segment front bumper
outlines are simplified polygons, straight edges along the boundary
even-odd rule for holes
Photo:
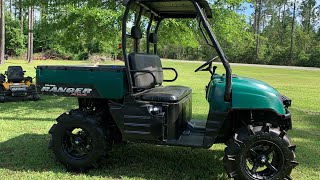
[[[286,112],[287,113],[281,116],[282,120],[280,124],[280,128],[283,130],[291,130],[292,128],[292,115],[290,111],[289,112],[288,108],[285,108]]]
[[[292,101],[289,97],[288,97],[284,95],[279,94],[279,98],[282,102],[283,106],[285,110],[285,114],[279,114],[277,115],[281,117],[280,118],[279,125],[281,130],[291,130],[292,128],[292,116],[290,111],[289,110],[290,105],[291,107]]]

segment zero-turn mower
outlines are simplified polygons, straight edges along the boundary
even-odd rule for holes
[[[24,101],[31,100],[36,101],[40,99],[40,97],[37,93],[36,88],[34,84],[32,84],[32,77],[26,77],[24,76],[25,70],[24,72],[21,66],[9,66],[7,72],[6,70],[5,74],[0,74],[0,103],[6,102],[19,101]]]

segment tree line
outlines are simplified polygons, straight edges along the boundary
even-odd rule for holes
[[[121,51],[117,48],[121,40],[121,21],[124,9],[120,0],[92,0],[88,1],[82,0],[1,0],[1,24],[0,63],[4,63],[5,54],[11,56],[19,56],[27,59],[31,62],[33,53],[41,53],[46,58],[73,59],[85,60],[96,54],[104,56],[121,58]],[[306,0],[302,1],[294,0],[209,0],[213,10],[213,17],[210,23],[226,54],[231,62],[288,65],[309,66],[320,67],[320,8],[316,0]],[[208,60],[212,55],[212,48],[207,46],[199,31],[197,20],[164,20],[161,25],[159,33],[159,55],[163,58],[194,60]],[[253,10],[252,14],[248,14],[248,8]]]

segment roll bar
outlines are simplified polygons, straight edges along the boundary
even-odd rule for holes
[[[151,7],[150,3],[169,2],[168,0],[124,0],[123,3],[126,7],[122,23],[122,46],[125,64],[127,71],[129,94],[132,95],[133,93],[133,84],[130,71],[129,59],[128,59],[126,47],[127,47],[126,39],[127,23],[130,10],[133,6],[137,13],[136,16],[135,26],[140,24],[141,15],[147,15],[150,19],[147,29],[147,35],[149,36],[152,23],[153,19],[157,21],[157,24],[155,30],[155,34],[157,34],[160,23],[163,19],[170,18],[192,18],[199,17],[207,33],[212,44],[217,52],[221,60],[226,71],[225,99],[225,101],[231,102],[232,82],[232,71],[229,63],[218,41],[213,32],[207,19],[207,16],[212,17],[212,13],[209,4],[204,0],[170,0],[170,3],[181,3],[181,1],[190,2],[194,6],[194,10],[191,6],[177,8],[176,11],[170,9],[170,11],[159,12],[160,8],[157,3],[158,10],[153,7]],[[135,50],[139,51],[139,40],[134,40]],[[154,44],[154,54],[157,54],[157,44]],[[149,52],[150,45],[147,41],[147,52]]]
[[[205,16],[198,3],[197,3],[193,0],[191,0],[196,8],[200,18],[204,26],[204,27],[208,34],[211,41],[217,52],[219,57],[221,60],[226,71],[226,77],[225,96],[225,100],[229,102],[230,100],[231,102],[232,83],[232,70],[228,61],[220,45],[211,28],[209,23],[205,17]]]

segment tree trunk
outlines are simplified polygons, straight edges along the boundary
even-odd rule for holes
[[[293,59],[293,45],[294,31],[295,19],[296,13],[295,15],[296,11],[296,0],[294,2],[293,16],[292,20],[291,33],[291,37],[290,52],[290,58],[288,64],[289,65],[292,63]]]
[[[24,15],[23,10],[24,12],[22,5],[22,0],[20,0],[19,5],[20,3],[20,17],[21,29],[21,33],[23,36],[24,32]]]
[[[12,0],[10,0],[9,3],[10,13],[10,17],[12,17]]]
[[[15,20],[18,19],[17,10],[17,6],[16,2],[18,1],[14,0],[13,2],[14,6],[14,16]]]
[[[260,24],[261,24],[260,22],[261,18],[262,0],[259,0],[258,5],[257,3],[258,9],[257,21],[256,36],[256,61],[259,61],[260,43],[260,36],[259,38],[260,32]]]
[[[30,6],[28,10],[28,15],[29,25],[28,23],[29,28],[27,29],[29,29],[28,38],[28,50],[27,57],[28,63],[31,63],[33,59],[33,27],[34,11],[33,7]]]
[[[286,30],[285,22],[286,8],[286,4],[284,4],[284,7],[282,20],[283,30],[283,34],[285,34]]]
[[[284,8],[283,12],[282,21],[283,26],[284,26],[285,20],[285,16],[286,8],[286,4],[284,2],[284,7],[282,8]]]
[[[307,31],[308,35],[310,31],[310,30],[312,15],[312,6],[311,2],[308,2],[308,18]]]
[[[256,32],[257,26],[257,16],[258,6],[257,8],[258,5],[257,0],[255,0],[254,2],[255,4],[254,5],[255,9],[254,7],[255,11],[254,9],[254,18],[253,29],[253,33],[256,34],[257,30]]]
[[[278,29],[278,33],[280,41],[282,42],[281,29],[282,29],[280,24],[281,22],[281,5],[279,5],[278,10],[279,14],[278,15],[278,23],[279,21]]]
[[[266,17],[266,13],[264,11],[262,18],[263,16],[262,23],[262,33],[265,28]]]
[[[5,0],[1,0],[1,40],[0,57],[0,64],[4,64],[5,62]]]

